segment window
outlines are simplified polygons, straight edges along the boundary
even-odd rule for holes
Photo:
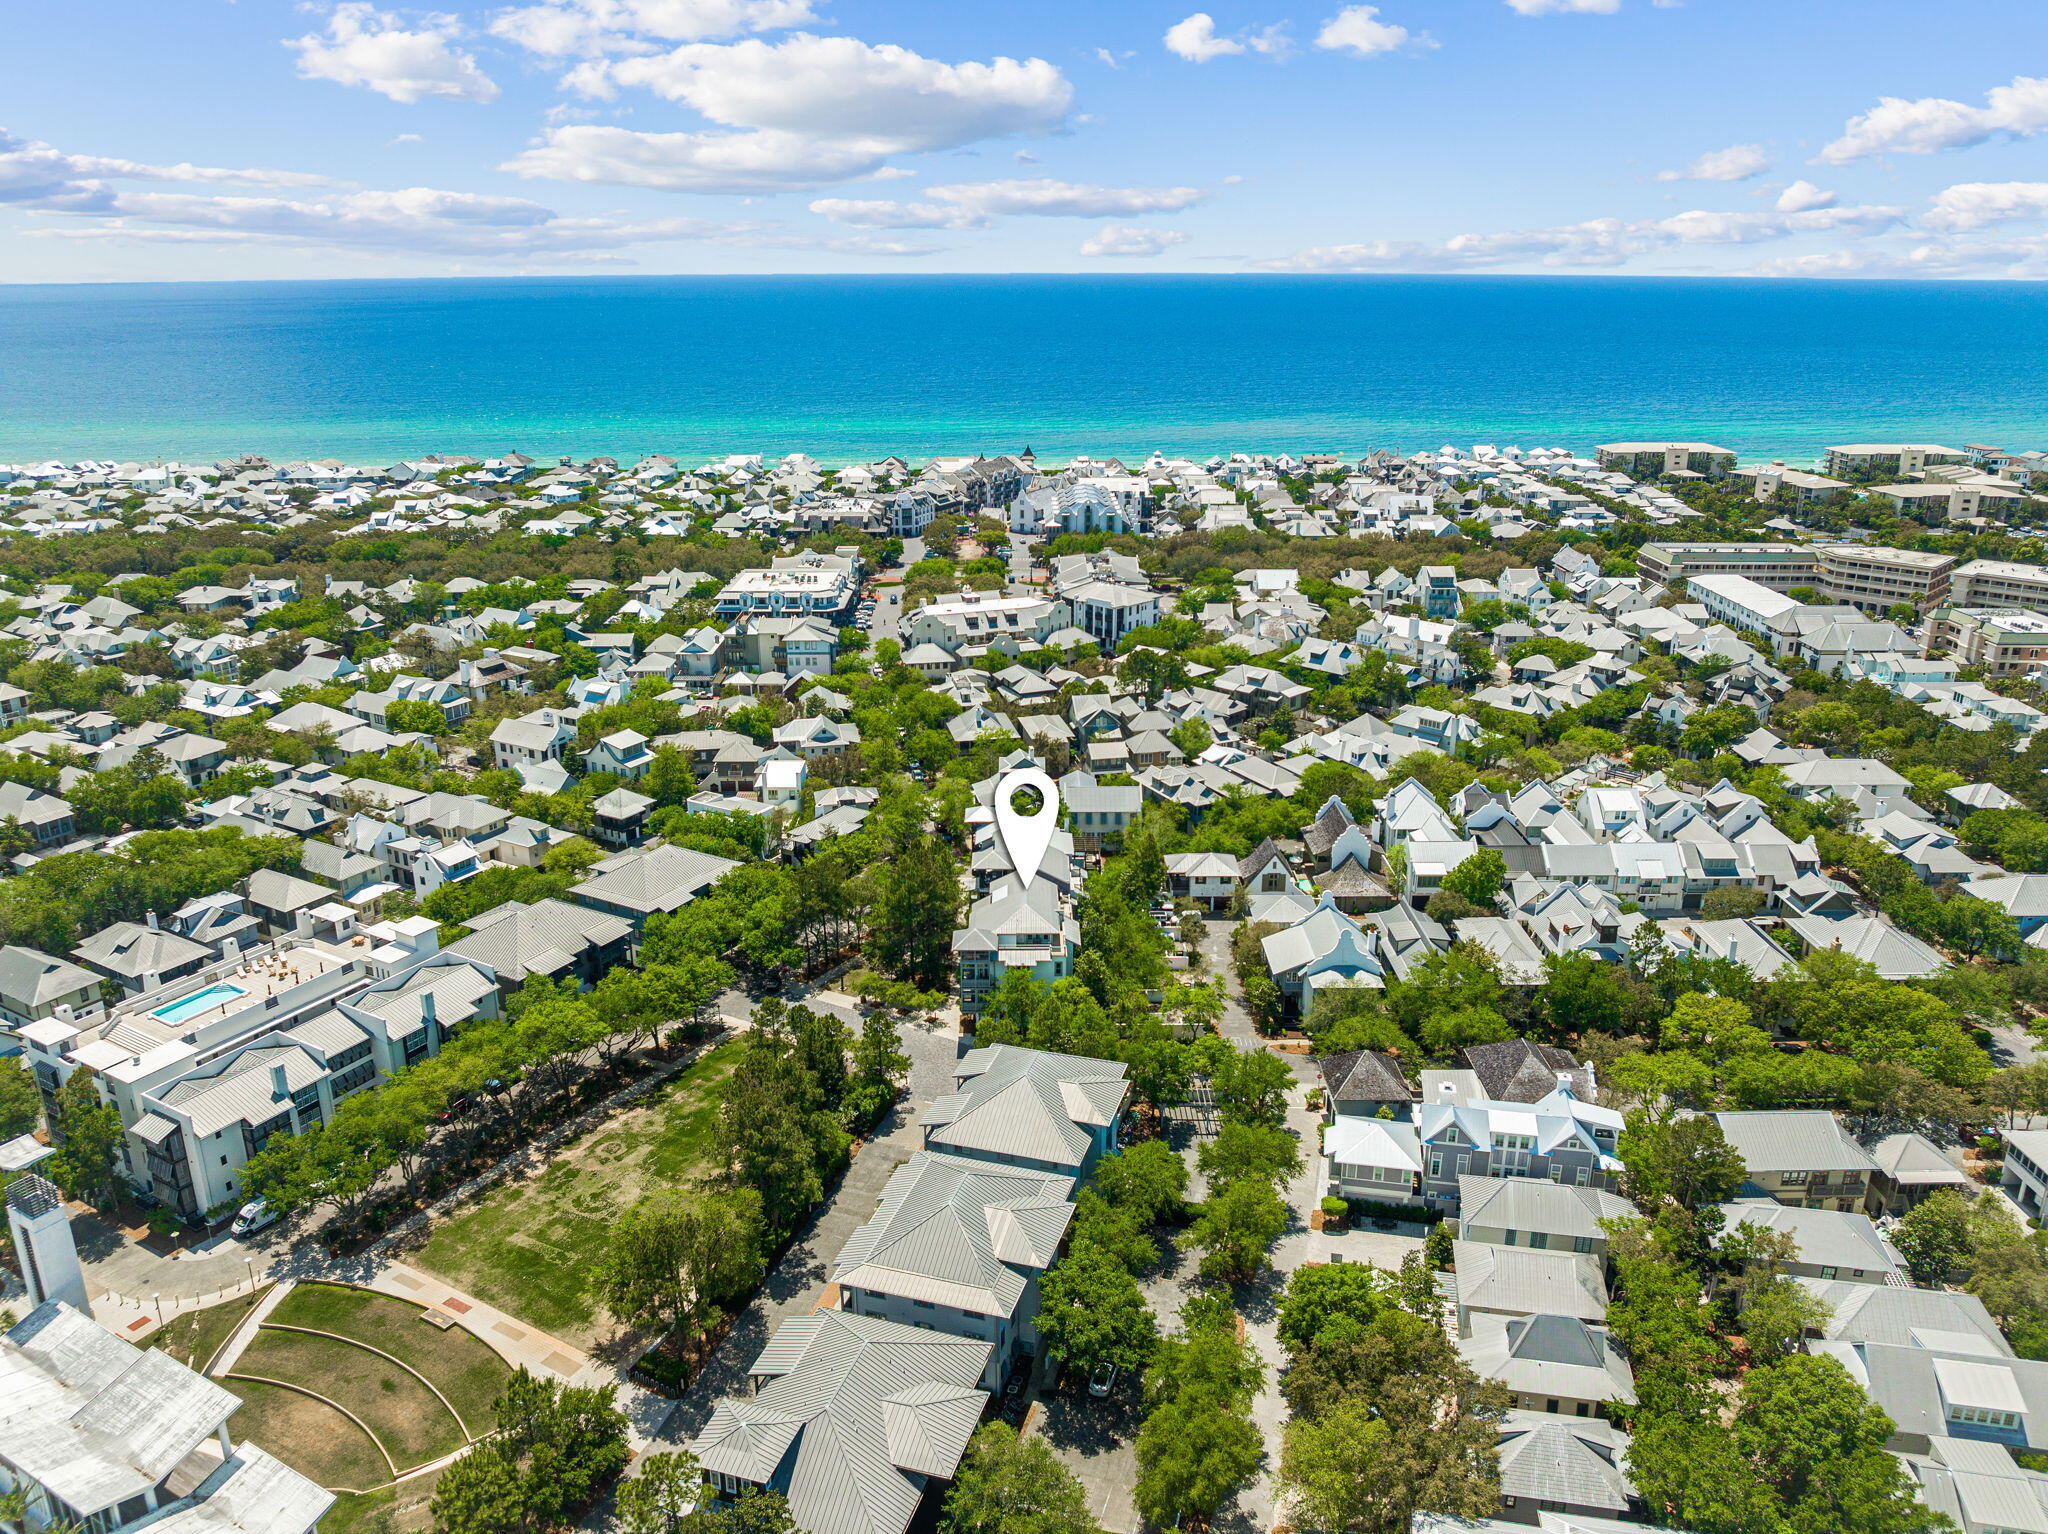
[[[1585,1167],[1578,1167],[1575,1172],[1575,1184],[1581,1187],[1588,1186],[1590,1179],[1590,1170]]]
[[[1576,1254],[1591,1254],[1594,1248],[1594,1243],[1592,1238],[1585,1236],[1575,1236],[1573,1240],[1572,1250]]]
[[[2019,1425],[2018,1413],[1987,1408],[1957,1405],[1949,1405],[1946,1412],[1947,1420],[1951,1422],[1978,1425],[2004,1429],[2016,1429]]]

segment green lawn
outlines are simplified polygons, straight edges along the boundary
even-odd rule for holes
[[[390,1481],[390,1470],[367,1435],[332,1407],[284,1388],[247,1380],[226,1382],[245,1402],[229,1421],[236,1441],[250,1440],[327,1488],[371,1488]]]
[[[438,1226],[425,1245],[408,1257],[409,1262],[575,1346],[587,1347],[609,1331],[588,1273],[616,1216],[645,1193],[695,1182],[716,1162],[717,1089],[736,1063],[741,1045],[730,1042],[714,1050],[640,1104],[554,1154],[546,1170],[536,1177],[496,1188],[479,1202]]]
[[[421,1321],[422,1308],[401,1299],[341,1285],[302,1282],[276,1307],[269,1320],[327,1331],[359,1340],[403,1360],[445,1394],[472,1436],[481,1436],[493,1426],[492,1404],[511,1373],[508,1365],[483,1342],[458,1326],[443,1331]]]
[[[431,1524],[429,1504],[442,1472],[437,1469],[380,1490],[361,1494],[340,1494],[320,1524],[320,1534],[422,1534]]]
[[[305,1386],[354,1414],[377,1436],[401,1472],[465,1446],[466,1438],[455,1419],[426,1386],[398,1366],[365,1349],[334,1338],[264,1328],[241,1356],[234,1372]]]
[[[141,1346],[162,1349],[199,1372],[203,1372],[215,1353],[245,1316],[269,1291],[268,1285],[249,1294],[212,1306],[174,1316],[146,1340]]]

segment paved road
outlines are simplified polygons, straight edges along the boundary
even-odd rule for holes
[[[864,1145],[835,1190],[773,1270],[712,1359],[654,1435],[668,1442],[683,1442],[701,1428],[719,1397],[747,1394],[747,1368],[782,1319],[811,1312],[822,1296],[831,1264],[848,1238],[873,1212],[889,1176],[922,1145],[917,1120],[933,1098],[952,1087],[952,1069],[962,1046],[957,1034],[903,1024],[898,1035],[912,1062],[906,1093],[878,1136]]]

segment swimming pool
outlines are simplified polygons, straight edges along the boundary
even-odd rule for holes
[[[247,994],[244,988],[229,983],[219,983],[180,999],[162,1008],[154,1009],[150,1015],[170,1023],[179,1023]]]

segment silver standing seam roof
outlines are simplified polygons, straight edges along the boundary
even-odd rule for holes
[[[891,1176],[874,1215],[849,1238],[831,1275],[832,1282],[992,1316],[1013,1315],[1031,1280],[1053,1261],[1075,1209],[1067,1197],[1072,1180],[1063,1175],[1003,1167],[982,1161],[918,1152]]]
[[[1128,1095],[1125,1064],[1000,1045],[972,1051],[956,1065],[956,1091],[936,1097],[922,1118],[926,1145],[937,1150],[965,1150],[1077,1168],[1087,1159],[1092,1130],[1113,1124]]]
[[[1472,1335],[1457,1342],[1458,1351],[1477,1374],[1499,1379],[1518,1395],[1633,1404],[1636,1399],[1631,1368],[1607,1329],[1573,1317],[1546,1315],[1512,1317],[1484,1314],[1471,1318]]]
[[[951,1478],[989,1398],[976,1385],[990,1357],[991,1344],[830,1309],[785,1321],[750,1368],[760,1385],[753,1398],[723,1398],[690,1448],[704,1469],[783,1491],[795,1523],[809,1534],[902,1534],[918,1510],[929,1478]]]

